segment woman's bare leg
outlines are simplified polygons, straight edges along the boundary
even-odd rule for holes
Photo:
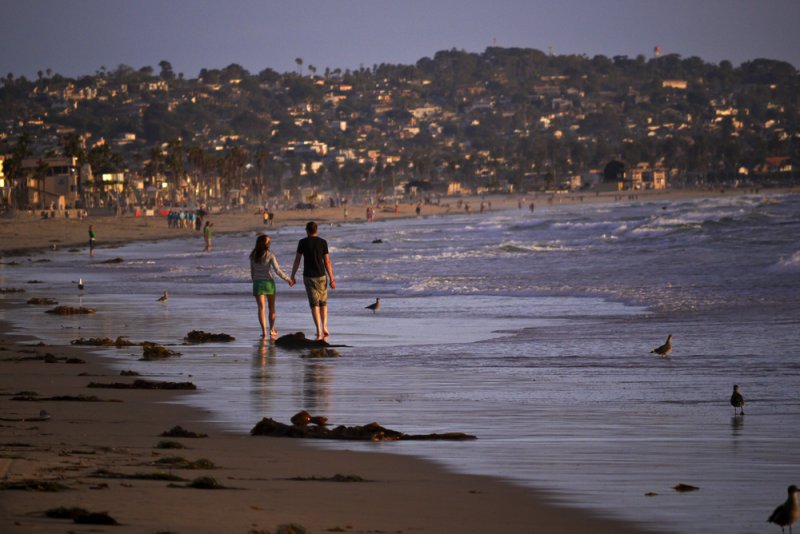
[[[262,331],[262,337],[267,337],[266,323],[265,312],[265,295],[256,295],[255,298],[257,302],[258,310],[258,318]]]
[[[277,339],[278,332],[275,328],[276,317],[275,296],[274,294],[270,295],[267,295],[267,299],[269,311],[269,317],[270,335],[271,339]]]

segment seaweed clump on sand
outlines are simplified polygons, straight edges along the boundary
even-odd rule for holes
[[[141,359],[145,361],[159,360],[180,355],[180,353],[166,348],[158,344],[144,341],[142,344],[143,354]]]
[[[81,338],[70,341],[71,345],[92,346],[107,346],[124,347],[138,345],[140,343],[135,343],[128,340],[123,336],[119,336],[113,340],[109,338]]]
[[[74,523],[79,524],[114,525],[120,524],[106,512],[89,512],[88,510],[78,507],[60,507],[48,510],[44,513],[48,517],[56,519],[71,519]]]
[[[346,345],[332,345],[323,340],[315,340],[307,339],[302,331],[281,336],[274,342],[276,346],[288,349],[314,349],[336,347],[343,347]]]
[[[189,343],[223,342],[230,342],[235,340],[234,336],[224,333],[217,333],[219,334],[205,332],[201,330],[191,330],[185,338],[185,341]]]
[[[198,477],[190,482],[186,487],[197,489],[226,489],[226,487],[212,477]]]
[[[57,305],[58,303],[56,300],[51,298],[33,297],[27,301],[27,304],[32,305]]]
[[[87,387],[92,388],[126,389],[169,390],[196,390],[197,386],[190,382],[163,382],[138,379],[131,383],[102,383],[90,382]]]
[[[84,307],[58,306],[54,308],[45,312],[46,313],[58,315],[73,315],[90,314],[94,314],[96,310],[93,308]]]
[[[210,460],[202,458],[193,461],[180,457],[167,457],[163,458],[160,458],[153,463],[158,466],[166,466],[177,469],[189,469],[193,470],[198,469],[215,469],[216,465]]]
[[[288,425],[269,418],[264,418],[251,429],[250,434],[254,436],[288,437],[293,438],[375,441],[426,440],[435,440],[458,441],[477,439],[476,436],[459,432],[437,433],[417,435],[404,433],[383,427],[375,422],[359,426],[347,426],[341,425],[331,429],[326,426],[327,418],[321,416],[311,417],[307,412],[303,411],[292,417],[292,424]]]
[[[79,395],[75,396],[71,395],[60,395],[48,397],[18,395],[11,398],[12,401],[46,401],[69,402],[103,402],[98,397],[91,395],[90,396],[84,395]]]
[[[293,477],[288,480],[293,481],[305,481],[336,482],[343,483],[366,482],[368,481],[359,475],[350,475],[336,474],[330,477],[319,477],[315,476],[307,477]]]
[[[168,440],[160,440],[153,448],[160,449],[186,449],[187,447],[181,443],[176,441]]]
[[[198,433],[191,431],[189,431],[178,425],[171,429],[160,434],[161,437],[193,438],[205,438],[209,436],[204,433]]]
[[[25,491],[48,492],[58,492],[70,489],[56,481],[29,479],[23,479],[16,481],[0,482],[0,490],[16,490]]]
[[[90,476],[98,478],[119,479],[148,480],[165,481],[184,481],[185,479],[169,473],[160,472],[150,473],[139,473],[129,474],[111,471],[104,469],[98,469]]]

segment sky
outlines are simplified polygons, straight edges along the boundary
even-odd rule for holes
[[[322,74],[325,68],[356,69],[382,63],[413,64],[423,57],[433,57],[437,51],[455,49],[479,53],[491,46],[533,48],[557,54],[652,56],[658,44],[664,54],[678,54],[684,57],[697,56],[708,62],[730,61],[735,65],[758,58],[780,59],[800,68],[800,0],[257,0],[0,0],[0,77],[10,73],[36,79],[38,71],[58,73],[70,77],[93,74],[103,67],[111,71],[122,63],[137,69],[150,65],[158,73],[161,60],[170,61],[174,71],[195,79],[202,68],[223,68],[235,62],[254,74],[268,67],[282,73],[298,69],[296,57]]]

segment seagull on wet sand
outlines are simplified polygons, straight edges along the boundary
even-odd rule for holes
[[[365,309],[369,309],[373,311],[373,313],[377,312],[380,308],[380,298],[376,298],[376,302],[370,305],[365,307]]]
[[[790,534],[792,533],[792,525],[800,516],[800,507],[798,504],[798,488],[794,485],[788,486],[788,497],[786,501],[775,509],[775,510],[766,521],[780,525],[783,533],[784,529],[788,525]]]
[[[168,301],[169,297],[168,292],[166,289],[163,293],[163,295],[157,300],[160,302],[164,302]]]
[[[733,392],[730,399],[731,404],[734,408],[734,413],[736,416],[736,409],[739,408],[741,409],[741,415],[745,415],[743,409],[745,402],[743,395],[739,391],[739,386],[734,384],[733,388]]]
[[[671,341],[673,335],[669,334],[664,344],[650,351],[651,353],[655,353],[664,356],[668,356],[672,349],[672,345]]]

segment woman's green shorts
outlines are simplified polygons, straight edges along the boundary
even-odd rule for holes
[[[252,284],[254,296],[263,295],[274,295],[276,292],[276,288],[274,280],[255,280]]]

